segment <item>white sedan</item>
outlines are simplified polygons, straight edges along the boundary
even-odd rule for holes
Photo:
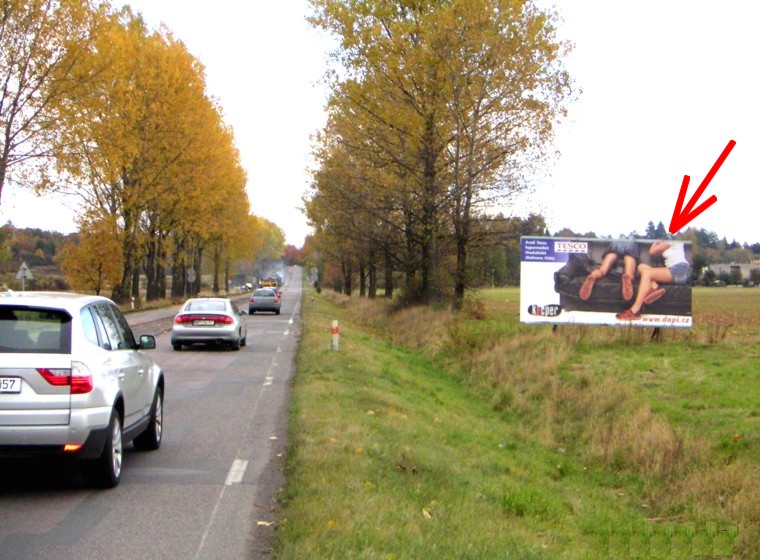
[[[207,297],[205,298],[191,298],[184,303],[179,312],[175,317],[171,337],[171,343],[174,350],[181,350],[183,345],[204,344],[221,344],[229,346],[232,350],[237,350],[246,345],[247,325],[244,317],[245,313],[234,306],[228,298]]]

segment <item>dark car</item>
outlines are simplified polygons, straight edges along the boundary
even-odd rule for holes
[[[259,288],[253,292],[249,300],[249,314],[253,314],[258,311],[269,311],[279,315],[281,306],[280,297],[277,292],[276,288]]]

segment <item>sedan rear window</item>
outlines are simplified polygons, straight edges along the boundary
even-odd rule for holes
[[[275,295],[274,291],[269,289],[259,289],[254,292],[253,296],[256,297],[274,297]]]
[[[226,311],[226,305],[224,301],[213,301],[200,300],[196,301],[189,301],[184,311],[209,311],[222,312]]]
[[[64,310],[54,309],[2,305],[0,309],[0,353],[71,353],[71,317]]]

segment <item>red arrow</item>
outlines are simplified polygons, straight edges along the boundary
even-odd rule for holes
[[[698,188],[687,204],[686,208],[682,208],[690,179],[689,175],[685,175],[682,183],[669,228],[669,232],[673,235],[717,201],[717,197],[714,194],[701,204],[694,210],[694,206],[710,182],[726,159],[737,142],[730,140],[727,145]]]

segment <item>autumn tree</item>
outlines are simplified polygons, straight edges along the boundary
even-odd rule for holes
[[[65,244],[57,260],[62,271],[67,281],[74,289],[97,294],[118,282],[121,278],[122,247],[119,238],[118,228],[113,218],[99,221],[86,221],[81,225],[77,240],[71,239]]]
[[[96,37],[96,48],[87,63],[79,65],[79,71],[90,80],[90,87],[78,97],[79,102],[66,107],[59,113],[65,122],[66,149],[58,152],[59,168],[73,178],[74,188],[82,198],[86,209],[95,215],[116,217],[121,233],[123,263],[121,279],[114,288],[112,298],[119,303],[138,292],[138,276],[144,264],[151,280],[151,297],[160,297],[165,289],[162,285],[167,259],[173,259],[175,276],[185,277],[185,260],[177,270],[177,258],[189,258],[189,264],[198,266],[199,276],[203,247],[215,225],[225,214],[220,213],[215,221],[208,219],[214,205],[229,195],[228,186],[242,193],[245,179],[226,183],[225,171],[232,158],[219,154],[232,145],[222,124],[218,108],[206,95],[204,68],[187,51],[184,45],[165,30],[150,32],[142,20],[125,8],[114,14]],[[174,258],[167,256],[170,243]]]
[[[249,253],[254,261],[254,270],[257,271],[259,276],[268,274],[270,270],[275,263],[280,263],[283,257],[285,241],[285,235],[281,228],[274,223],[266,219],[258,217],[255,238],[249,241],[250,251]]]
[[[23,184],[43,188],[44,173],[35,175],[34,166],[43,171],[51,157],[53,148],[59,141],[58,133],[61,124],[55,117],[57,108],[79,94],[80,85],[75,78],[75,68],[91,47],[93,34],[100,22],[103,12],[90,0],[6,0],[0,3],[0,87],[0,197],[7,178]]]
[[[283,251],[284,255],[284,260],[285,264],[291,266],[293,265],[304,266],[305,262],[302,250],[303,249],[291,244],[286,244]]]
[[[533,2],[509,2],[505,0],[468,0],[399,2],[391,0],[311,0],[315,10],[312,23],[337,35],[342,44],[333,59],[341,66],[334,83],[326,146],[341,144],[365,180],[353,182],[361,191],[362,208],[392,208],[393,226],[404,235],[409,251],[406,260],[407,288],[419,268],[418,300],[428,302],[440,298],[445,278],[440,277],[445,254],[453,247],[456,257],[454,280],[455,306],[460,305],[464,293],[467,256],[473,217],[521,186],[521,173],[542,157],[542,147],[551,136],[554,121],[563,112],[563,103],[570,94],[569,79],[560,62],[565,48],[555,40],[551,15],[537,8]],[[385,180],[374,182],[365,179],[378,176],[380,169]]]
[[[13,226],[8,223],[0,227],[0,267],[11,260],[12,255],[10,247],[10,242],[13,235]]]
[[[340,143],[326,142],[318,152],[317,159],[320,165],[313,178],[312,189],[303,200],[308,220],[315,229],[315,237],[319,239],[326,238],[324,255],[332,255],[341,262],[341,287],[350,289],[352,285],[351,276],[355,273],[359,273],[360,293],[373,297],[377,290],[377,270],[386,265],[385,283],[386,295],[392,294],[392,278],[387,273],[394,265],[393,261],[386,258],[389,254],[398,255],[400,244],[402,221],[397,213],[391,185],[394,178],[360,161],[348,147],[351,143],[349,135],[352,131],[344,127]],[[357,134],[356,141],[360,141],[361,135]]]
[[[490,0],[473,0],[450,3],[437,14],[431,40],[432,48],[447,76],[448,108],[453,126],[452,139],[448,150],[451,172],[449,211],[454,229],[456,248],[456,266],[454,292],[455,307],[461,307],[466,286],[467,258],[475,212],[525,188],[527,171],[543,158],[543,147],[551,138],[556,117],[564,113],[563,103],[571,93],[569,79],[560,61],[566,47],[556,41],[554,27],[549,16],[530,2],[501,2]]]
[[[206,219],[205,239],[212,252],[213,280],[212,289],[215,294],[221,290],[220,276],[223,272],[225,291],[229,289],[230,266],[232,257],[243,257],[246,243],[246,231],[242,226],[248,218],[250,209],[245,190],[246,175],[240,164],[237,151],[232,144],[232,136],[230,132],[226,137],[229,143],[220,142],[217,146],[223,146],[227,149],[221,150],[218,158],[212,159],[214,169],[206,177],[208,190],[216,194],[213,202],[202,215],[214,217],[210,220]]]

